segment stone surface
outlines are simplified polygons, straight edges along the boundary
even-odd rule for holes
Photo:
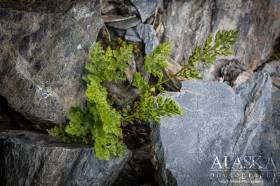
[[[272,116],[272,120],[271,122],[273,123],[274,127],[280,130],[280,91],[280,61],[273,61],[273,62],[266,64],[262,70],[263,71],[269,73],[271,77],[272,81],[272,101],[273,109]]]
[[[1,0],[0,7],[9,8],[17,10],[31,11],[34,12],[50,12],[55,13],[62,12],[60,13],[67,11],[70,7],[78,1],[76,0],[46,0],[42,1],[34,0],[12,0],[14,1],[6,0]]]
[[[101,12],[104,15],[119,15],[126,16],[137,15],[138,13],[136,9],[131,3],[129,0],[102,0],[101,3],[102,3]]]
[[[130,1],[136,8],[141,18],[142,22],[144,22],[155,13],[158,3],[158,0],[130,0]]]
[[[270,76],[266,73],[256,72],[250,80],[238,86],[235,90],[225,84],[217,82],[197,81],[188,81],[184,82],[180,93],[170,93],[176,101],[180,104],[184,111],[184,115],[170,118],[162,118],[161,123],[154,132],[153,137],[154,144],[153,149],[154,154],[153,161],[157,170],[157,177],[161,185],[222,185],[231,184],[235,181],[240,181],[240,175],[236,177],[236,173],[251,173],[237,168],[233,161],[240,158],[244,166],[244,157],[249,156],[261,157],[257,161],[264,168],[271,157],[278,168],[269,167],[269,175],[276,173],[278,180],[274,180],[266,175],[266,172],[259,172],[264,177],[257,180],[245,178],[245,184],[263,183],[273,185],[279,184],[279,180],[280,146],[279,140],[280,136],[280,131],[275,129],[274,125],[271,121],[272,104],[271,99],[272,86]],[[246,167],[252,173],[258,174],[256,170],[263,170],[258,166],[253,170],[248,167],[250,163]],[[227,169],[223,160],[224,155],[228,157]],[[222,170],[215,161],[216,156],[221,164]],[[248,160],[252,163],[252,159]]]
[[[133,27],[137,26],[140,22],[140,20],[135,16],[124,17],[114,16],[102,16],[103,19],[107,26],[117,29],[126,30]]]
[[[66,116],[70,106],[81,105],[83,101],[83,87],[81,81],[85,62],[87,61],[88,49],[95,41],[99,30],[103,24],[100,15],[100,4],[98,0],[90,1],[89,0],[76,3],[61,12],[56,12],[56,10],[45,12],[39,8],[35,10],[25,11],[9,9],[0,9],[0,91],[0,95],[6,98],[9,104],[15,111],[19,112],[31,121],[39,123],[60,123],[65,122]]]
[[[125,39],[130,41],[137,42],[141,41],[144,43],[145,47],[145,53],[148,54],[152,52],[155,47],[159,44],[159,41],[156,35],[156,31],[154,30],[153,26],[148,24],[143,24],[141,23],[134,27],[127,30],[125,35]]]
[[[20,113],[15,112],[7,105],[7,101],[2,97],[0,95],[0,130],[5,129],[29,129],[33,128],[41,129],[35,124],[33,124],[20,115]]]
[[[239,0],[235,1],[227,0],[193,0],[191,1],[169,1],[164,23],[165,30],[164,37],[166,41],[170,41],[174,45],[173,58],[179,63],[184,63],[187,59],[194,46],[195,43],[203,43],[209,33],[214,33],[219,30],[228,29],[234,29],[239,31],[239,39],[234,48],[234,55],[240,62],[254,66],[263,62],[269,57],[272,51],[273,43],[280,34],[280,0],[269,0],[265,1],[261,0],[252,1],[248,0]],[[256,64],[252,64],[254,59]]]
[[[73,185],[86,186],[90,186],[111,185],[124,165],[130,157],[130,153],[128,151],[123,160],[114,158],[108,161],[98,160],[92,151],[92,148],[79,145],[58,143],[44,134],[40,134],[32,132],[22,131],[6,131],[0,133],[0,158],[1,162],[0,167],[0,179],[1,185],[11,186],[20,185],[28,185],[63,186]]]

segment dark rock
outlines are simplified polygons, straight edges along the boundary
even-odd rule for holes
[[[240,65],[238,60],[232,59],[234,60],[225,60],[225,62],[223,66],[221,67],[220,72],[221,76],[223,77],[224,81],[231,82],[235,81],[238,76],[239,75],[247,69],[244,65]]]
[[[241,177],[236,177],[235,173],[247,173],[253,173],[264,177],[254,180],[245,176],[243,184],[254,184],[254,181],[275,185],[279,184],[279,178],[278,176],[279,168],[270,167],[269,174],[277,173],[276,180],[272,179],[263,172],[264,168],[256,167],[252,169],[246,167],[249,172],[239,168],[237,172],[234,162],[237,158],[241,159],[250,156],[260,157],[258,163],[264,165],[271,157],[277,165],[280,163],[279,152],[280,154],[280,131],[275,129],[271,121],[271,113],[272,109],[271,98],[271,81],[269,75],[265,73],[260,72],[253,74],[253,78],[234,89],[223,83],[202,81],[188,81],[184,82],[180,93],[168,93],[180,104],[184,111],[184,115],[170,118],[162,118],[161,123],[154,132],[153,137],[154,144],[153,148],[155,153],[153,160],[155,166],[157,170],[158,179],[162,185],[224,185],[234,183],[234,181],[240,181]],[[216,169],[217,164],[214,163],[216,156],[219,160],[223,169]],[[228,165],[225,169],[225,160],[222,161],[225,155],[229,158]],[[253,161],[252,158],[249,163]]]
[[[154,14],[158,5],[158,1],[156,0],[130,0],[130,1],[136,8],[140,16],[143,23],[150,17]]]
[[[101,3],[102,1],[101,13],[104,15],[121,15],[126,17],[129,16],[133,15],[137,15],[138,13],[135,7],[130,4],[129,0],[102,0]]]
[[[5,129],[11,129],[15,130],[24,129],[43,129],[39,127],[41,126],[39,125],[33,124],[25,118],[19,113],[12,110],[9,106],[7,102],[4,98],[0,96],[0,130]]]
[[[124,167],[115,183],[112,185],[115,186],[157,186],[154,176],[154,168],[150,160],[149,153],[149,147],[145,146],[144,147],[139,149],[134,152],[133,151],[132,157],[127,163]]]
[[[142,41],[145,45],[145,53],[148,54],[152,52],[155,47],[159,44],[159,41],[156,35],[156,31],[154,30],[153,26],[148,24],[143,24],[141,23],[136,26],[136,27],[128,29],[125,36],[125,39],[130,41],[137,42]]]
[[[123,159],[113,159],[106,161],[96,159],[95,155],[91,148],[72,144],[71,145],[59,143],[48,137],[47,135],[24,131],[7,131],[0,133],[0,158],[1,162],[0,167],[0,181],[2,185],[10,186],[21,185],[47,185],[54,186],[69,185],[90,186],[111,185],[131,155],[128,151]]]
[[[106,83],[103,85],[107,88],[108,92],[108,96],[114,105],[118,108],[122,108],[125,106],[132,104],[137,98],[139,94],[139,92],[136,88],[132,88],[128,89],[125,85],[117,84],[116,84],[109,82],[110,83]]]
[[[58,12],[62,13],[68,10],[72,6],[78,2],[78,0],[43,0],[45,1],[37,0],[1,0],[0,5],[0,7],[9,8],[17,10],[21,10],[33,12],[41,12],[58,13]]]
[[[5,111],[3,106],[1,104],[0,106],[0,130],[3,129],[11,129],[12,127],[11,119],[10,118]]]
[[[20,11],[9,9],[0,9],[0,25],[1,23],[0,36],[0,95],[6,98],[9,104],[15,111],[19,112],[25,117],[37,123],[60,123],[64,122],[68,111],[71,106],[81,105],[84,99],[83,87],[81,81],[85,62],[87,61],[88,49],[95,41],[99,30],[103,24],[100,14],[100,6],[99,1],[82,1],[69,9],[66,13],[46,13],[29,11]]]
[[[172,1],[168,6],[164,21],[165,31],[164,36],[165,40],[173,43],[174,48],[173,53],[173,58],[179,63],[184,63],[190,54],[196,43],[202,44],[210,33],[214,34],[217,30],[232,29],[239,30],[239,39],[234,47],[234,56],[242,63],[249,65],[249,64],[253,67],[263,62],[270,57],[275,39],[280,35],[280,10],[280,1],[276,0],[269,0],[267,1],[257,0],[253,2],[248,0],[240,0],[236,1],[226,0],[207,0],[205,1],[199,0],[193,1]]]

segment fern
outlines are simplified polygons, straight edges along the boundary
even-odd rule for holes
[[[167,116],[178,115],[182,115],[183,113],[181,109],[173,99],[169,97],[158,96],[156,100],[158,112],[159,117],[160,116]],[[157,121],[159,121],[160,118],[158,118],[154,120]]]
[[[122,108],[114,108],[110,103],[114,102],[109,99],[107,90],[104,85],[105,82],[117,83],[127,83],[125,73],[130,64],[131,59],[133,56],[133,46],[121,41],[119,48],[113,49],[108,46],[105,51],[98,42],[91,49],[89,55],[90,62],[85,67],[87,71],[87,75],[83,78],[86,82],[87,87],[85,92],[86,104],[84,108],[72,108],[69,114],[71,120],[66,126],[62,125],[49,130],[48,131],[50,135],[59,138],[63,141],[77,141],[92,145],[98,158],[108,160],[112,155],[122,157],[125,150],[121,125],[131,123],[137,120],[144,122],[159,122],[162,116],[182,115],[182,110],[172,98],[159,95],[155,97],[158,93],[164,92],[163,85],[170,80],[178,75],[188,78],[197,78],[201,77],[195,67],[198,61],[205,63],[212,63],[220,55],[227,55],[231,53],[230,49],[236,38],[237,32],[233,31],[223,31],[216,34],[214,43],[213,44],[211,36],[208,37],[203,47],[196,46],[190,56],[187,64],[175,75],[164,80],[163,71],[167,65],[167,61],[172,47],[167,43],[160,44],[151,54],[145,56],[144,65],[145,71],[151,74],[156,80],[152,83],[146,80],[140,72],[133,73],[133,81],[128,87],[133,87],[138,89],[139,95],[132,104],[122,106]]]
[[[133,47],[130,45],[126,45],[126,43],[122,43],[124,44],[117,50],[112,50],[109,46],[105,52],[104,51],[99,43],[96,43],[95,47],[92,50],[89,55],[90,61],[95,62],[93,63],[88,63],[86,66],[87,71],[91,74],[87,77],[94,76],[95,79],[100,79],[101,82],[106,80],[107,81],[115,81],[123,80],[125,79],[125,75],[124,71],[128,68],[130,60],[132,56]]]
[[[212,63],[215,62],[218,56],[226,56],[232,54],[231,46],[232,48],[232,46],[236,41],[238,35],[238,31],[231,30],[227,30],[225,31],[218,31],[215,36],[214,42],[213,44],[213,39],[211,35],[208,36],[205,43],[203,47],[201,47],[197,45],[195,45],[194,49],[189,57],[187,64],[183,67],[183,69],[175,76],[180,76],[188,79],[195,78],[199,78],[201,77],[199,73],[196,69],[196,63],[200,61],[201,62],[205,65],[207,66]]]
[[[109,159],[110,155],[119,156],[119,157],[123,156],[125,147],[122,141],[121,116],[109,103],[107,99],[107,91],[102,84],[105,81],[118,81],[126,79],[125,78],[124,70],[128,67],[130,58],[132,57],[132,46],[124,44],[117,50],[112,50],[109,46],[105,52],[98,42],[95,47],[91,49],[89,57],[91,62],[86,65],[86,69],[88,73],[84,78],[87,84],[86,92],[85,94],[87,103],[85,109],[77,108],[73,108],[70,112],[70,121],[63,131],[57,127],[48,132],[53,136],[67,139],[66,135],[71,138],[76,137],[87,143],[94,143],[94,147],[97,157],[101,159]]]
[[[164,78],[163,77],[163,75],[162,71],[167,65],[167,61],[170,54],[171,48],[170,44],[166,43],[161,44],[155,48],[153,52],[145,57],[144,66],[145,71],[150,73],[156,77],[157,77],[160,79]]]
[[[148,90],[150,86],[148,83],[143,77],[140,72],[136,72],[135,74],[134,72],[132,85],[137,88],[143,92]]]

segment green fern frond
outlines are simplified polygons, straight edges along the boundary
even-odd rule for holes
[[[174,100],[168,97],[159,96],[156,98],[153,97],[151,93],[147,92],[145,92],[141,97],[139,101],[140,102],[136,102],[136,106],[131,115],[129,115],[124,119],[129,122],[129,121],[140,120],[146,122],[152,121],[153,122],[159,123],[161,117],[163,116],[182,115],[182,112],[183,113],[181,109]]]
[[[148,83],[143,77],[140,72],[135,72],[133,75],[133,80],[132,85],[137,88],[143,92],[149,89],[149,87],[150,87]]]
[[[109,47],[104,51],[99,43],[95,43],[95,47],[92,47],[89,54],[89,59],[94,63],[87,63],[86,68],[90,74],[91,75],[93,75],[97,77],[103,81],[114,81],[116,82],[125,79],[125,75],[124,71],[129,67],[130,61],[133,55],[133,47],[134,46],[123,43],[121,47],[115,50],[114,50]]]
[[[168,97],[158,96],[156,100],[158,113],[161,116],[167,116],[178,115],[182,115],[183,113],[182,109],[178,106],[178,105],[172,98]]]
[[[211,35],[208,36],[203,46],[203,47],[196,45],[193,50],[189,58],[187,63],[183,68],[177,75],[188,79],[196,78],[200,78],[199,72],[196,69],[196,63],[201,61],[204,65],[208,66],[214,62],[216,61],[218,56],[227,56],[232,54],[232,49],[231,51],[232,45],[236,42],[238,35],[238,31],[232,30],[226,30],[224,31],[219,31],[216,33],[214,41]]]
[[[167,65],[167,61],[171,51],[171,45],[168,43],[164,43],[162,44],[161,44],[154,49],[153,52],[145,57],[144,66],[145,71],[150,73],[154,76],[160,78],[158,79],[162,79],[163,75],[162,71]]]

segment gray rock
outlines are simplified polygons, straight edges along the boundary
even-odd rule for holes
[[[280,130],[280,122],[279,124],[280,118],[280,61],[273,61],[273,62],[266,64],[262,70],[264,72],[266,72],[270,74],[272,81],[272,103],[273,107],[272,116],[272,120],[273,126],[279,130]]]
[[[28,185],[63,186],[73,185],[86,186],[92,186],[111,185],[130,156],[128,151],[123,159],[113,159],[106,161],[96,159],[95,155],[91,148],[79,145],[58,143],[44,134],[40,134],[32,132],[22,131],[7,131],[0,133],[0,158],[1,162],[0,167],[0,181],[2,185],[10,186],[21,185]]]
[[[136,8],[140,16],[143,23],[150,17],[154,14],[158,4],[158,1],[156,0],[130,0],[130,1]]]
[[[128,29],[127,28],[125,35],[125,39],[129,41],[136,42],[140,42],[142,41],[137,32],[136,27]]]
[[[226,84],[216,82],[198,81],[187,81],[183,83],[181,92],[177,93],[168,93],[180,104],[184,111],[184,115],[168,118],[162,118],[160,123],[153,132],[153,150],[154,154],[153,159],[154,164],[157,169],[157,177],[161,185],[223,185],[232,184],[236,181],[240,181],[240,176],[235,174],[245,173],[245,184],[254,184],[256,180],[246,177],[251,173],[264,176],[258,182],[270,185],[275,185],[279,184],[279,176],[277,176],[278,180],[273,180],[264,173],[260,167],[255,167],[258,171],[248,168],[249,164],[253,162],[253,156],[257,157],[261,156],[258,161],[264,168],[270,158],[274,160],[275,164],[279,165],[280,161],[279,155],[280,151],[280,131],[275,129],[270,121],[272,108],[271,99],[271,80],[268,74],[260,72],[253,74],[252,79],[242,84],[234,90]],[[245,158],[251,159],[246,168],[250,171],[238,169],[237,165],[234,161],[239,158],[244,166]],[[279,168],[270,167],[269,175],[280,172]],[[226,168],[224,156],[229,158]],[[218,166],[217,161],[221,162],[222,169]]]
[[[240,61],[245,64],[254,66],[259,64],[266,60],[270,55],[272,51],[274,41],[280,34],[280,24],[279,20],[280,16],[279,12],[280,8],[280,1],[276,0],[269,0],[265,1],[259,0],[254,1],[244,0],[230,1],[232,0],[194,0],[192,1],[173,1],[168,4],[167,12],[165,15],[164,27],[165,26],[164,40],[173,43],[173,58],[179,63],[184,63],[187,59],[194,47],[195,43],[203,43],[209,33],[214,34],[217,30],[232,29],[239,30],[239,39],[234,47],[234,56]],[[255,60],[255,64],[251,64]]]
[[[126,31],[125,39],[130,41],[137,42],[142,41],[145,45],[145,53],[148,54],[152,52],[155,47],[159,44],[159,41],[156,35],[156,31],[154,30],[153,26],[148,24],[144,24],[140,23],[135,27],[131,28]]]
[[[115,16],[117,18],[113,19],[115,18],[113,18],[114,16],[110,16],[112,18],[110,19],[104,19],[104,17],[110,17],[108,16],[103,16],[102,15],[104,21],[107,26],[117,29],[126,30],[133,27],[137,26],[140,22],[140,20],[135,16],[123,17]]]
[[[274,89],[280,89],[280,60],[278,61],[273,61],[269,63],[265,64],[264,69],[263,67],[262,71],[269,73],[272,79],[272,81]]]
[[[101,1],[102,5],[101,10],[102,15],[119,15],[126,16],[137,15],[138,13],[135,7],[131,5],[131,3],[127,0],[103,0]]]
[[[46,0],[42,1],[34,0],[16,0],[12,1],[8,0],[1,0],[1,2],[0,7],[9,8],[17,10],[31,11],[34,12],[41,12],[58,13],[58,12],[62,13],[68,10],[73,4],[77,3],[77,0]]]
[[[87,61],[88,49],[95,41],[99,30],[103,24],[100,14],[100,4],[98,0],[94,1],[87,0],[75,4],[68,10],[64,13],[25,11],[21,11],[10,9],[0,9],[0,91],[0,95],[6,98],[9,104],[13,109],[34,122],[41,123],[60,123],[64,122],[68,111],[71,106],[81,105],[83,101],[84,90],[81,81],[85,62]]]

